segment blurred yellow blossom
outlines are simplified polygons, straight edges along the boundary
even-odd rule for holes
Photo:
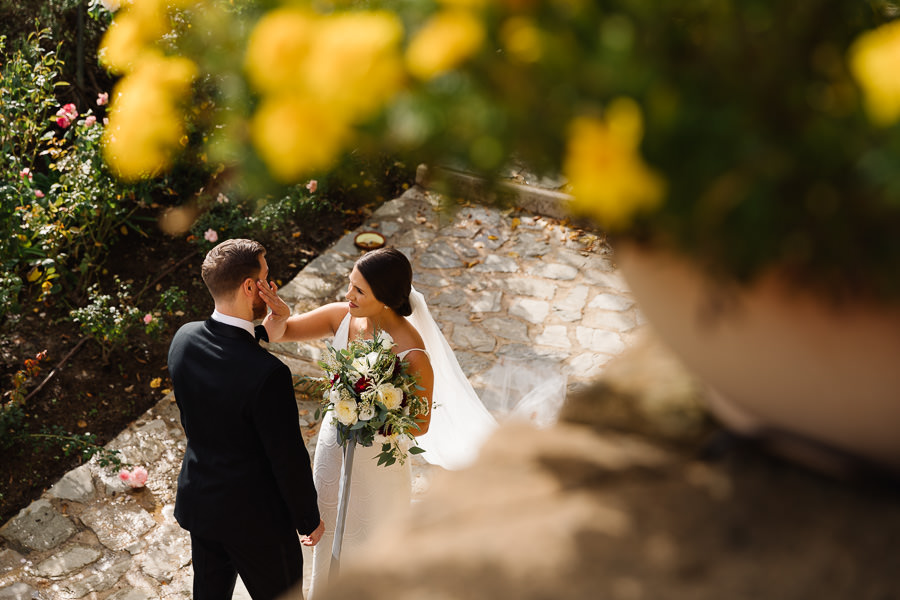
[[[541,39],[541,32],[532,19],[521,17],[514,17],[507,20],[503,25],[500,31],[501,40],[505,48],[513,58],[523,63],[531,63],[538,62],[542,56]]]
[[[335,14],[322,20],[303,69],[309,91],[323,101],[335,104],[355,120],[366,116],[389,100],[402,86],[404,73],[400,50],[403,33],[402,24],[395,15],[384,11]]]
[[[315,15],[299,9],[282,9],[269,12],[257,23],[249,37],[244,65],[248,78],[258,92],[274,92],[301,86],[304,80],[302,73],[305,58],[311,45],[311,40],[317,25]]]
[[[156,43],[171,31],[170,11],[196,4],[203,4],[202,0],[127,0],[121,3],[121,9],[105,33],[100,45],[99,60],[104,67],[116,74],[124,74],[135,68],[144,52],[154,52]]]
[[[643,123],[640,108],[635,101],[627,98],[619,98],[609,103],[604,118],[582,117],[575,118],[570,127],[567,150],[563,166],[572,188],[574,210],[595,218],[603,225],[614,230],[628,226],[636,213],[654,209],[662,202],[665,188],[664,180],[646,165],[639,153],[639,146],[643,133]]]
[[[155,389],[160,387],[162,382],[162,381],[161,377],[156,377],[151,380],[149,384],[151,388]]]
[[[445,10],[432,17],[416,34],[409,44],[406,55],[406,61],[409,71],[418,78],[425,80],[433,78],[460,65],[478,51],[482,44],[485,36],[484,28],[478,17],[472,13],[464,10]]]
[[[106,32],[100,46],[99,57],[101,64],[110,71],[117,74],[122,74],[127,72],[132,68],[146,48],[149,42],[154,40],[165,32],[165,21],[154,20],[143,21],[136,15],[132,13],[125,13],[115,19]]]
[[[109,118],[109,126],[105,129],[103,137],[103,151],[104,157],[115,173],[124,180],[133,181],[155,174],[168,167],[184,133],[183,115],[179,105],[185,100],[196,72],[194,63],[184,58],[146,55],[134,70],[117,84]]]
[[[897,122],[900,117],[900,54],[900,21],[893,21],[874,30],[862,34],[851,47],[849,51],[849,62],[851,71],[864,93],[865,106],[870,117],[874,123],[886,126]]]
[[[306,174],[329,167],[337,157],[350,133],[349,126],[341,113],[335,111],[334,107],[293,94],[265,98],[253,117],[251,131],[253,144],[274,177],[281,182],[290,182],[298,180]]]
[[[485,7],[489,0],[438,0],[439,4],[446,6],[458,8],[475,9],[479,9]]]

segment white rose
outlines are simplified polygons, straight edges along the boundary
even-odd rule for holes
[[[358,421],[357,408],[357,403],[351,399],[340,399],[334,406],[334,413],[339,422],[347,426],[352,426]]]
[[[380,402],[389,410],[394,410],[398,408],[402,405],[403,393],[399,388],[389,384],[385,384],[378,387],[378,397]]]
[[[356,372],[362,376],[368,375],[369,371],[369,366],[364,357],[360,357],[352,360],[351,366]]]
[[[364,357],[355,358],[352,364],[353,369],[363,376],[368,376],[371,370],[377,362],[379,357],[379,352],[370,352]]]
[[[392,337],[388,332],[382,330],[378,332],[377,339],[381,342],[382,346],[386,348],[390,348],[394,346],[394,341]]]
[[[376,412],[374,405],[369,403],[366,403],[359,406],[359,420],[368,421],[374,417]]]

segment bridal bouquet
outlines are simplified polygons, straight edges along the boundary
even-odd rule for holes
[[[381,443],[382,452],[378,456],[378,465],[390,465],[399,460],[402,465],[408,454],[418,454],[425,451],[415,445],[413,434],[417,429],[416,416],[428,414],[428,401],[417,394],[422,389],[406,368],[407,364],[392,351],[393,341],[389,334],[380,330],[372,340],[359,339],[351,341],[346,350],[338,350],[329,345],[329,357],[319,363],[325,371],[323,404],[325,412],[332,411],[341,444],[356,443],[368,447],[377,441]]]

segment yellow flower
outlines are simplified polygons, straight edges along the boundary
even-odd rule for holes
[[[155,389],[160,387],[161,386],[162,380],[160,377],[156,377],[151,380],[149,384],[151,388]]]
[[[299,181],[306,174],[328,168],[337,157],[349,135],[348,125],[340,112],[335,111],[334,107],[292,94],[266,98],[253,117],[251,133],[253,144],[275,178],[284,183]]]
[[[406,61],[409,71],[418,78],[425,80],[433,78],[447,71],[454,69],[476,53],[482,45],[485,35],[483,25],[475,15],[465,10],[445,10],[432,17],[415,36],[410,43],[406,55]]]
[[[142,22],[135,14],[126,12],[114,20],[105,33],[99,51],[99,58],[102,65],[111,72],[121,74],[128,72],[146,49],[149,42],[163,34],[164,30],[159,23],[151,23]]]
[[[260,92],[275,92],[301,86],[303,82],[303,65],[317,27],[316,17],[306,11],[294,9],[283,9],[270,12],[260,20],[254,28],[248,41],[244,64],[245,70],[252,85]]]
[[[443,5],[457,8],[476,9],[482,8],[487,4],[487,0],[438,0],[439,3]]]
[[[639,144],[643,134],[643,126],[640,108],[634,100],[623,98],[610,102],[604,119],[581,117],[575,119],[570,127],[567,151],[563,167],[571,185],[574,198],[573,209],[596,219],[600,224],[613,230],[627,226],[638,212],[652,210],[659,206],[663,199],[665,188],[664,180],[646,165],[639,153]]]
[[[334,15],[323,19],[303,68],[309,92],[324,102],[332,103],[344,110],[353,121],[363,118],[379,108],[402,88],[404,72],[400,52],[403,28],[397,17],[387,12],[362,12]]]
[[[110,122],[103,135],[103,156],[118,177],[127,181],[135,181],[154,174],[168,167],[175,153],[180,147],[179,141],[184,134],[183,113],[179,106],[188,93],[197,69],[192,62],[183,58],[146,55],[133,72],[126,76],[117,84],[110,113]]]
[[[201,0],[126,0],[103,36],[98,54],[101,64],[113,73],[124,74],[135,68],[143,53],[148,51],[153,52],[157,42],[171,32],[170,11],[192,5],[202,5]],[[201,6],[197,10],[205,10]]]
[[[503,25],[500,31],[500,37],[506,49],[511,56],[522,63],[536,63],[542,55],[541,33],[532,19],[521,17],[514,17],[507,20]]]
[[[872,121],[880,125],[890,125],[900,120],[900,56],[900,21],[893,21],[874,30],[862,34],[850,48],[848,58],[851,72],[863,90],[866,109]]]

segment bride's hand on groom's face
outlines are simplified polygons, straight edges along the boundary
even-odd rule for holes
[[[277,321],[286,320],[291,314],[291,309],[277,294],[278,287],[275,283],[263,280],[258,280],[257,285],[260,296],[269,308],[271,312],[270,318]]]

